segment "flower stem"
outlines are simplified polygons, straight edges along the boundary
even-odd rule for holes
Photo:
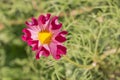
[[[64,56],[64,59],[70,63],[80,68],[88,69],[88,70],[93,68],[95,66],[91,65],[82,65],[77,63],[73,61],[69,58],[66,56]]]

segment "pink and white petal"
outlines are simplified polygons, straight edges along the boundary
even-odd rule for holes
[[[48,45],[49,44],[43,44],[42,46],[49,51],[50,51],[50,49]]]
[[[34,40],[38,40],[38,34],[40,31],[39,30],[37,31],[29,29],[27,30],[29,30],[31,34],[31,38]]]
[[[50,16],[52,15],[48,14],[47,15],[43,16],[45,15],[40,15],[38,19],[39,28],[40,26],[42,29],[43,30],[48,28],[49,20],[50,22]]]
[[[61,58],[61,54],[60,56],[57,52],[57,44],[52,42],[49,46],[51,53],[51,54],[53,57],[54,58],[57,60]]]
[[[37,26],[33,26],[27,27],[28,29],[33,31],[35,32],[38,31],[36,32],[41,31],[41,26],[40,28],[38,24]]]
[[[56,56],[57,46],[55,43],[51,42],[49,45],[50,51],[53,57],[55,57]]]
[[[36,18],[32,18],[32,21],[30,22],[27,21],[25,22],[29,29],[33,30],[34,31],[40,31],[41,29],[38,24],[38,22]]]

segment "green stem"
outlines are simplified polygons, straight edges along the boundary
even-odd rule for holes
[[[96,56],[97,54],[97,50],[99,42],[99,40],[103,30],[103,28],[101,28],[98,34],[95,45],[95,51],[94,52]]]
[[[64,56],[64,59],[70,63],[80,68],[89,69],[91,69],[95,66],[91,65],[82,65],[77,63],[73,61],[69,58],[66,56]]]

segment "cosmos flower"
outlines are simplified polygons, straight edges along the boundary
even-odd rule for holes
[[[22,36],[22,40],[26,42],[28,45],[32,47],[32,50],[36,52],[36,59],[38,59],[42,56],[49,57],[47,56],[52,55],[55,60],[56,58],[56,60],[61,58],[61,56],[66,54],[66,47],[63,46],[63,42],[67,41],[66,40],[65,36],[67,33],[67,31],[62,31],[61,29],[62,25],[63,24],[58,22],[58,17],[56,16],[51,17],[51,15],[49,14],[45,14],[47,15],[40,15],[38,19],[33,18],[30,20],[32,20],[31,22],[27,22],[26,20],[26,24],[28,26],[21,31],[25,34],[23,35]]]

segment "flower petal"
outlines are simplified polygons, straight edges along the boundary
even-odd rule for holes
[[[28,27],[22,30],[24,31],[21,31],[25,34],[22,37],[23,41],[27,42],[28,45],[32,47],[32,50],[36,51],[36,59],[38,59],[42,56],[48,57],[50,54],[50,52],[53,57],[54,58],[57,60],[61,58],[61,56],[66,54],[66,46],[65,48],[62,44],[62,42],[66,41],[65,35],[67,34],[67,31],[61,31],[62,23],[60,23],[58,22],[58,18],[59,17],[55,16],[51,18],[49,17],[52,15],[49,14],[45,15],[40,15],[38,19],[32,18],[31,22],[26,22],[26,24]],[[41,38],[41,37],[43,38],[45,38],[40,35],[40,37],[39,35],[39,34],[41,31],[50,32],[52,35],[50,39],[50,41],[51,42],[47,43],[42,44],[41,42],[41,39],[39,41],[39,37]]]
[[[52,18],[51,25],[51,29],[53,30],[60,29],[62,27],[62,23],[58,23],[58,18],[59,17],[55,16]]]
[[[34,44],[36,45],[32,46],[32,49],[33,51],[38,50],[38,44]]]
[[[65,55],[66,53],[66,47],[65,47],[61,45],[57,45],[57,54],[61,55]]]
[[[28,43],[28,45],[32,46],[32,49],[33,51],[38,49],[38,42],[40,41],[36,40],[29,40]]]
[[[55,40],[59,41],[57,42],[62,42],[66,41],[65,35],[67,34],[67,31],[63,31],[59,33],[55,38]]]
[[[34,17],[33,17],[31,22],[25,21],[27,22],[25,22],[28,27],[35,26],[39,25],[38,24],[37,18],[36,20]]]
[[[38,52],[36,55],[36,59],[39,59],[41,56],[43,52],[41,51],[42,52]]]
[[[31,40],[31,35],[30,31],[25,28],[21,31],[25,34],[22,36],[22,40],[28,42],[26,41]]]
[[[54,59],[55,58],[57,60],[59,60],[61,57],[61,55],[66,54],[66,48],[64,46],[58,45],[56,43],[52,43],[49,45],[51,53]],[[59,50],[59,48],[60,48],[60,49]]]
[[[57,45],[55,43],[51,43],[49,46],[51,52],[51,56],[52,54],[53,58],[58,59],[60,58],[56,56],[57,54]]]
[[[43,54],[43,56],[48,57],[50,54],[50,52],[46,49],[43,47],[41,47],[41,48],[36,55],[36,59],[39,59],[41,55],[42,56]]]
[[[39,16],[38,21],[39,25],[45,24],[47,20],[48,21],[50,18],[50,14],[45,15],[47,16],[41,15]]]
[[[29,42],[28,40],[28,45],[32,46],[30,45],[34,44],[38,44],[38,40],[30,40]]]
[[[39,27],[37,19],[33,17],[31,22],[26,21],[26,25],[29,26],[27,28],[31,31],[33,32],[34,30],[34,32],[39,31],[42,29]]]
[[[31,34],[31,38],[34,40],[37,40],[38,38],[38,34],[41,30],[38,29],[34,30],[36,29],[33,30],[28,28],[27,31],[28,29]],[[35,25],[34,28],[36,27]]]
[[[43,54],[42,55],[46,57],[48,57],[50,54],[50,52],[46,49],[43,47],[42,47],[41,51],[43,51]]]

